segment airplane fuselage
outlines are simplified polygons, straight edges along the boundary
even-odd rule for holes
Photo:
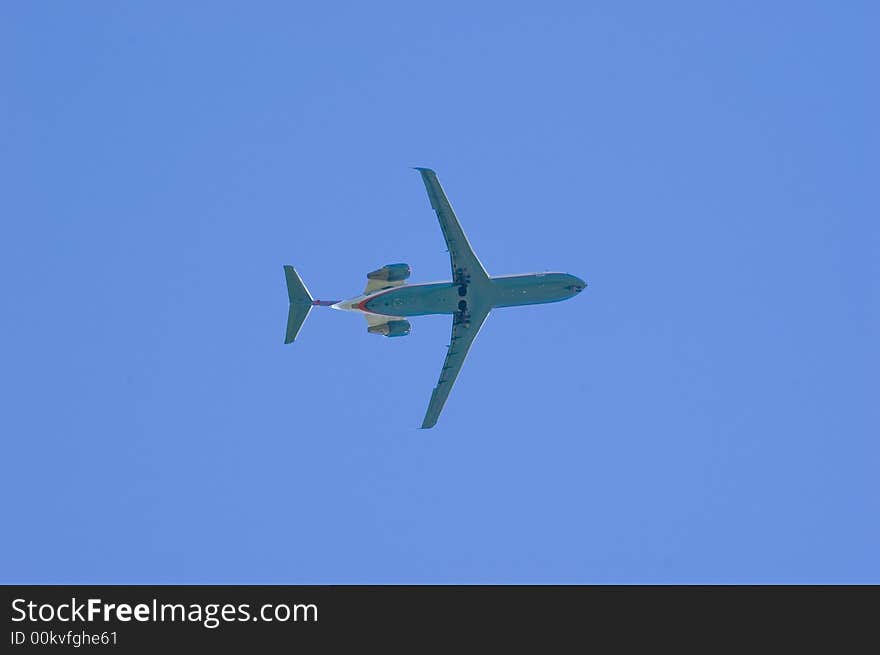
[[[456,285],[453,281],[403,285],[360,296],[331,305],[336,309],[388,316],[403,317],[436,314],[453,314],[467,310],[469,305],[477,300],[494,308],[557,302],[576,296],[587,284],[575,275],[554,272],[489,277],[488,284]]]
[[[433,390],[421,427],[427,430],[435,425],[473,342],[491,311],[496,308],[559,302],[579,294],[587,285],[581,278],[566,273],[552,272],[499,276],[490,276],[475,254],[433,170],[420,166],[419,171],[426,189],[431,207],[437,215],[449,255],[452,279],[448,281],[414,284],[406,283],[412,271],[409,264],[401,262],[385,265],[368,273],[366,287],[360,296],[341,301],[314,299],[293,266],[284,266],[290,305],[284,343],[292,343],[313,306],[329,306],[335,309],[362,314],[367,321],[367,333],[391,337],[402,337],[411,333],[410,317],[435,314],[452,315],[451,336],[437,384]]]

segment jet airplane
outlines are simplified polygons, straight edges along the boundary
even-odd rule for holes
[[[404,263],[389,264],[367,274],[367,286],[363,293],[349,300],[325,301],[313,299],[296,270],[291,266],[284,266],[290,305],[285,339],[285,343],[293,342],[313,306],[327,306],[338,310],[361,313],[366,318],[369,333],[393,337],[409,335],[410,329],[409,317],[434,314],[448,314],[452,316],[451,342],[436,386],[433,391],[421,428],[430,428],[435,425],[473,342],[490,312],[494,308],[558,302],[579,294],[587,285],[582,279],[567,273],[549,272],[499,276],[490,276],[475,254],[442,188],[435,172],[428,168],[416,168],[422,177],[432,208],[436,212],[450,257],[452,279],[444,282],[409,284],[410,266]]]

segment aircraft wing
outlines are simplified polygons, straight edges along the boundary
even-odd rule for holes
[[[441,372],[439,380],[433,391],[421,429],[432,428],[436,423],[467,355],[469,349],[490,311],[492,306],[486,305],[476,307],[470,311],[469,315],[460,313],[453,315],[453,320],[451,342]]]
[[[488,274],[475,254],[440,184],[435,172],[428,168],[416,168],[420,173],[427,190],[431,205],[438,217],[450,256],[453,281],[457,283],[466,283],[477,277],[481,280],[488,280]]]

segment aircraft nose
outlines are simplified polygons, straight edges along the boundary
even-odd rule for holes
[[[571,282],[568,287],[570,289],[575,293],[580,293],[583,289],[587,287],[587,283],[583,280],[575,276],[571,276]]]

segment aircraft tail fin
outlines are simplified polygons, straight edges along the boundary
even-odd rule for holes
[[[291,266],[285,264],[284,269],[290,304],[284,344],[293,342],[313,307],[313,298],[295,269]]]

